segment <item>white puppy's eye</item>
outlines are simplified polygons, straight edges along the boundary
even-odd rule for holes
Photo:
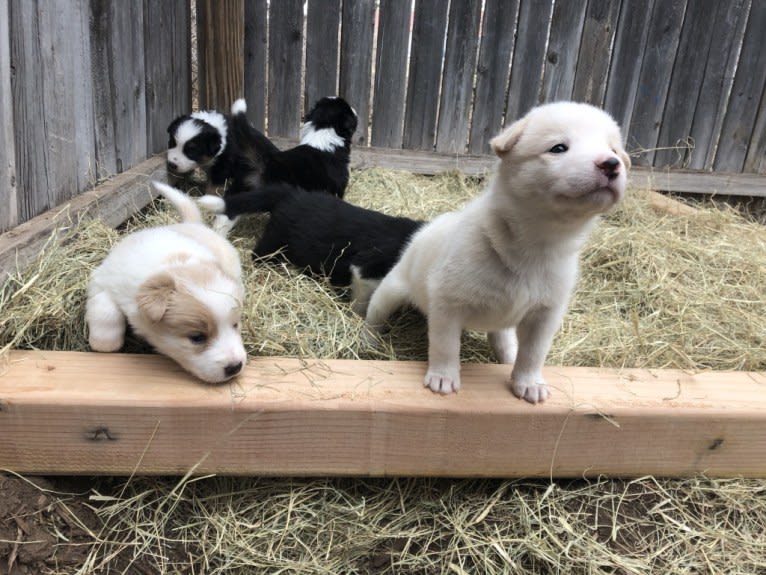
[[[206,334],[199,332],[193,333],[188,336],[190,342],[196,345],[201,345],[205,343],[208,339]]]
[[[550,152],[548,153],[558,154],[566,152],[569,149],[567,145],[562,143],[560,143],[547,150]]]
[[[239,322],[235,322],[233,325],[234,330],[235,329],[239,329]]]

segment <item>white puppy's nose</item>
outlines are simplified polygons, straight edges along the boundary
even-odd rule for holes
[[[598,163],[597,162],[597,166],[610,180],[618,176],[620,163],[618,158],[614,157],[610,157]]]

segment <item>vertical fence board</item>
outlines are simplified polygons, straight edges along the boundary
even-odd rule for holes
[[[700,90],[708,55],[711,48],[711,32],[716,26],[716,11],[708,9],[707,0],[689,0],[668,91],[666,103],[657,141],[657,149],[652,164],[659,167],[684,167],[689,155],[689,149],[686,140],[690,133],[695,109]]]
[[[439,80],[441,75],[444,41],[446,33],[447,9],[447,2],[423,0],[415,0],[415,13],[412,36],[403,139],[403,147],[432,151],[434,143],[437,113],[436,104],[439,100]]]
[[[469,124],[473,91],[473,83],[477,51],[477,41],[480,18],[481,2],[474,0],[451,0],[445,57],[436,141],[436,151],[450,153],[462,153],[466,150],[470,129]]]
[[[580,45],[584,22],[587,0],[569,0],[565,2],[556,2],[552,16],[547,51],[545,57],[541,101],[571,100],[572,96],[576,69],[579,55],[575,47]]]
[[[11,66],[9,20],[9,2],[0,0],[0,206],[4,206],[0,211],[0,234],[19,223],[15,166],[13,106],[13,101],[10,81],[6,82],[6,78],[11,79]]]
[[[708,32],[711,36],[711,47],[709,51],[699,97],[696,104],[693,122],[690,132],[694,145],[687,166],[692,169],[712,169],[716,146],[721,129],[739,55],[739,51],[750,9],[750,0],[733,0],[729,2],[716,3],[714,25]]]
[[[144,0],[144,44],[146,67],[147,146],[148,153],[158,153],[167,148],[167,127],[174,117],[191,110],[190,37],[190,13],[188,1],[182,0],[166,0],[159,2],[152,0]]]
[[[548,36],[553,0],[521,1],[517,28],[516,41],[512,63],[508,93],[508,101],[506,115],[506,125],[522,116],[530,109],[539,103],[540,85],[545,54],[545,47]]]
[[[589,0],[584,20],[582,37],[580,43],[573,90],[573,100],[587,102],[600,107],[603,105],[611,56],[611,49],[614,38],[621,5],[621,1],[607,0]]]
[[[244,0],[197,0],[197,25],[199,96],[200,107],[216,109],[227,112],[234,100],[244,95]]]
[[[682,26],[686,4],[686,0],[665,0],[656,3],[653,11],[647,38],[647,42],[638,83],[638,89],[628,131],[629,138],[646,151],[637,158],[636,164],[651,165],[662,119]]]
[[[343,2],[342,15],[340,68],[339,81],[339,94],[347,100],[357,111],[359,123],[354,139],[355,145],[368,145],[367,135],[369,124],[369,107],[371,87],[372,59],[375,9],[375,0],[355,0],[351,2]]]
[[[737,172],[743,169],[759,106],[766,82],[766,50],[764,44],[766,25],[766,1],[753,1],[743,42],[738,65],[722,128],[714,164],[715,170]]]
[[[47,137],[44,124],[40,119],[45,118],[44,101],[40,96],[43,92],[43,83],[39,37],[39,21],[36,3],[20,0],[10,2],[10,11],[9,28],[12,32],[11,39],[11,66],[17,71],[13,77],[12,90],[14,105],[14,116],[17,186],[18,192],[19,221],[26,221],[52,206],[48,191],[47,170]]]
[[[476,73],[476,86],[468,152],[475,154],[490,152],[489,140],[502,128],[506,101],[507,87],[510,71],[510,60],[514,42],[519,0],[487,0],[485,4],[479,54]]]
[[[243,88],[248,107],[247,114],[249,120],[258,130],[265,131],[268,68],[267,67],[267,47],[268,43],[267,18],[267,0],[246,0],[244,8],[245,19],[244,28],[244,69]]]
[[[401,148],[404,113],[404,104],[406,81],[408,48],[410,39],[411,3],[400,0],[380,0],[379,25],[377,40],[374,99],[371,135],[371,144],[375,146]]]
[[[307,111],[320,97],[338,95],[338,87],[339,28],[341,15],[340,0],[310,0],[308,4],[307,19],[305,91],[304,109]]]
[[[758,115],[755,122],[755,126],[750,140],[747,157],[746,156],[744,171],[765,174],[766,172],[766,86],[764,86],[764,90],[761,97]]]
[[[655,0],[648,0],[644,3],[627,1],[622,4],[612,55],[604,102],[604,107],[622,127],[623,133],[627,135],[637,92],[640,72],[648,31],[648,25]]]
[[[281,0],[269,4],[269,43],[268,120],[269,134],[273,136],[295,137],[299,134],[301,115],[301,80],[303,45],[303,0]]]

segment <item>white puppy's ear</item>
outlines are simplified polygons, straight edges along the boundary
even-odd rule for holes
[[[136,301],[139,311],[151,321],[155,323],[159,322],[165,314],[168,308],[171,297],[176,288],[175,280],[169,273],[160,273],[151,277],[141,285],[136,295]]]
[[[490,140],[490,145],[495,154],[501,157],[508,153],[518,141],[522,134],[528,122],[527,118],[525,117],[518,120]]]

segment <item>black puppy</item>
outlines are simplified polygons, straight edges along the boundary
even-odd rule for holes
[[[396,262],[410,238],[424,223],[404,217],[395,217],[349,204],[332,195],[312,193],[294,186],[283,184],[267,184],[255,190],[225,197],[207,196],[198,199],[199,204],[209,210],[233,218],[246,213],[270,212],[271,216],[261,237],[254,249],[254,256],[261,258],[280,257],[298,267],[328,277],[332,285],[339,287],[350,287],[354,311],[363,316],[373,291]]]

